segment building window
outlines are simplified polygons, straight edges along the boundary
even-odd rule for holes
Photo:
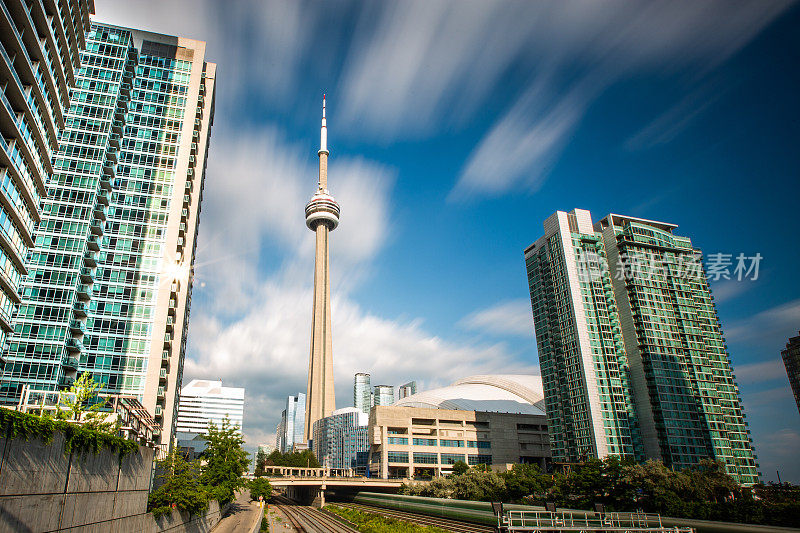
[[[413,443],[414,445],[425,446],[435,446],[437,445],[437,441],[436,439],[415,438],[413,439]]]
[[[408,452],[397,452],[390,451],[388,454],[388,463],[409,463],[409,456]]]
[[[491,448],[491,442],[489,441],[468,441],[467,446],[468,447],[470,448],[489,449]]]
[[[488,464],[492,464],[492,455],[469,455],[468,458],[468,465]]]
[[[408,443],[408,439],[403,437],[389,437],[388,439],[388,443],[390,444],[407,445]]]
[[[464,442],[461,440],[450,440],[440,439],[440,446],[445,447],[464,447]]]
[[[458,461],[464,461],[465,457],[461,454],[451,454],[441,453],[441,464],[449,464],[451,465]]]
[[[438,458],[436,453],[425,453],[415,452],[413,455],[414,463],[425,464],[437,464]]]

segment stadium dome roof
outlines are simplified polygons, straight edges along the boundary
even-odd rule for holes
[[[545,414],[543,391],[541,377],[532,375],[477,375],[461,379],[451,385],[414,394],[397,401],[394,405],[399,406],[494,412],[515,413],[541,415]]]

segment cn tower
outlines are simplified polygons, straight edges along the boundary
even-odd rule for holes
[[[306,206],[305,210],[307,227],[316,233],[313,312],[306,401],[304,441],[308,442],[313,436],[313,425],[315,421],[330,415],[335,408],[333,369],[329,260],[329,235],[339,224],[340,207],[327,188],[327,162],[328,158],[325,96],[323,94],[323,103],[319,157],[319,176],[318,189]]]

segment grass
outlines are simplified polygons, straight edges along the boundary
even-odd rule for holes
[[[448,533],[447,531],[436,527],[419,525],[414,523],[409,522],[386,517],[373,513],[363,512],[363,511],[340,507],[333,505],[327,505],[325,509],[349,521],[356,526],[359,531],[363,533]]]

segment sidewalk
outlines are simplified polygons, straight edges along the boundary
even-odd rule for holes
[[[255,530],[258,531],[256,524],[260,524],[262,513],[259,503],[250,501],[249,495],[249,491],[242,491],[238,493],[237,498],[230,506],[227,516],[222,519],[212,530],[213,533],[250,533]]]

